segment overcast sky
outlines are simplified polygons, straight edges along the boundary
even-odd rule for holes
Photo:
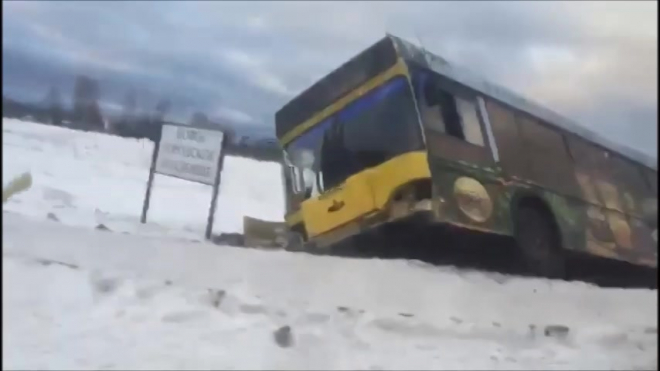
[[[105,109],[119,107],[129,87],[137,89],[146,109],[151,109],[160,96],[172,99],[176,115],[185,120],[195,111],[202,111],[215,118],[252,125],[272,126],[274,112],[293,96],[389,32],[418,44],[454,63],[461,64],[607,136],[657,157],[657,16],[658,6],[656,1],[550,2],[515,1],[511,2],[253,2],[179,2],[3,1],[3,93],[20,99],[42,100],[50,86],[59,86],[64,95],[71,96],[74,75],[83,73],[100,80]]]

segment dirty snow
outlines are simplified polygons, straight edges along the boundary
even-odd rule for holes
[[[546,369],[657,369],[657,290],[605,289],[586,284],[519,278],[432,266],[412,261],[358,260],[216,246],[201,241],[211,192],[208,187],[157,175],[148,225],[138,223],[152,147],[149,143],[4,119],[3,124],[3,180],[29,169],[34,177],[34,186],[3,206],[3,369]],[[241,231],[243,215],[279,220],[283,212],[279,166],[238,158],[227,159],[215,227],[216,231]],[[547,325],[563,325],[570,329],[565,336],[545,336],[544,330]],[[284,326],[291,328],[288,346],[279,345],[273,333]],[[111,231],[94,230],[97,223],[104,223]]]

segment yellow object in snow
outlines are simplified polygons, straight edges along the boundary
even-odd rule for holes
[[[31,187],[32,183],[32,177],[30,173],[26,172],[11,181],[7,186],[3,187],[3,204],[7,202],[9,198],[16,194],[26,190]]]

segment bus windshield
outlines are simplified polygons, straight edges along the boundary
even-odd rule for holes
[[[330,117],[316,125],[289,144],[285,150],[290,165],[298,169],[306,198],[319,194],[340,184],[350,176],[365,169],[376,166],[398,155],[422,149],[423,141],[418,117],[409,84],[404,77],[399,76],[392,79],[354,101]]]

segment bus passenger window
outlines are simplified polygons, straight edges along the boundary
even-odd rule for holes
[[[423,94],[420,94],[423,99],[420,109],[421,118],[424,125],[431,129],[441,133],[446,133],[445,126],[437,100],[432,89],[432,84],[428,83],[423,84],[424,88]]]
[[[460,98],[434,86],[432,82],[428,82],[424,90],[425,107],[421,110],[423,122],[430,128],[478,146],[484,146],[484,139],[478,114],[476,101]]]
[[[484,146],[484,140],[481,128],[476,101],[472,100],[468,101],[460,98],[456,98],[459,113],[461,117],[462,127],[464,134],[465,140],[473,144],[480,146]]]
[[[465,140],[463,129],[461,125],[461,121],[454,96],[444,91],[440,90],[438,92],[438,98],[439,108],[441,111],[442,117],[445,123],[446,134],[450,135],[462,140]]]

